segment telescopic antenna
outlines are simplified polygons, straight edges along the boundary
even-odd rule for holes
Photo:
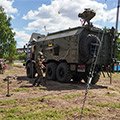
[[[116,32],[118,32],[118,27],[119,15],[119,10],[120,4],[120,0],[118,0],[117,10],[116,21]]]
[[[120,0],[118,0],[117,10],[116,19],[116,23],[114,35],[114,46],[113,53],[114,53],[113,57],[115,60],[116,56],[116,49],[117,43],[118,33],[118,29],[119,15],[119,10],[120,4]]]

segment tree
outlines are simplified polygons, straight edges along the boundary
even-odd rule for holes
[[[15,34],[12,29],[11,27],[10,20],[11,22],[11,18],[7,16],[2,7],[0,7],[0,58],[4,58],[8,60],[9,60],[10,63],[14,60],[16,51],[16,42],[14,38]]]
[[[117,60],[120,61],[120,38],[118,38],[117,41]]]

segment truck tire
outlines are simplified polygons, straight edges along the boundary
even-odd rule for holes
[[[49,80],[55,80],[56,78],[56,72],[57,64],[53,62],[49,63],[46,65],[46,78]]]
[[[93,78],[91,83],[94,84],[96,84],[99,80],[100,76],[100,72],[98,73],[96,73]]]
[[[91,84],[93,84],[93,85],[97,83],[99,81],[100,75],[100,71],[99,73],[95,73],[92,79]],[[88,81],[88,77],[87,74],[84,78],[85,83],[89,82]]]
[[[33,63],[31,62],[29,62],[26,67],[26,71],[28,79],[29,78],[35,78],[36,71]]]
[[[60,63],[57,68],[56,73],[57,80],[60,82],[70,82],[71,78],[70,69],[68,64],[66,63]]]
[[[91,54],[92,54],[94,53],[91,53],[90,48],[90,47],[92,43],[100,44],[100,41],[98,37],[92,34],[88,34],[86,38],[85,39],[81,39],[80,44],[80,60],[81,62],[86,63],[88,60],[89,62],[91,58]],[[90,65],[90,62],[89,63]]]

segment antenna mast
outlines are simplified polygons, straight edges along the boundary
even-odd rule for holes
[[[118,27],[119,15],[119,10],[120,4],[120,0],[118,0],[117,10],[116,21],[116,33],[118,31]]]

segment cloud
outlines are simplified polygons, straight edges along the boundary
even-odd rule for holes
[[[23,47],[24,44],[25,46],[26,42],[27,44],[30,39],[30,36],[32,35],[30,35],[24,31],[22,31],[14,30],[15,34],[16,32],[15,39],[17,42],[17,47],[19,48]]]
[[[13,14],[18,12],[17,8],[14,8],[13,5],[14,0],[0,0],[0,6],[2,6],[7,14]]]
[[[31,10],[25,15],[23,17],[24,20],[30,20],[30,22],[28,24],[26,29],[29,30],[37,30],[40,32],[46,32],[44,31],[51,32],[56,31],[64,29],[71,27],[80,26],[81,24],[79,20],[78,15],[79,12],[83,12],[84,8],[92,8],[96,13],[95,19],[94,17],[92,21],[95,22],[99,21],[108,22],[115,22],[115,16],[116,10],[115,8],[110,10],[107,9],[107,5],[102,3],[100,3],[95,0],[53,0],[50,5],[46,5],[44,4],[41,6],[36,10]]]

